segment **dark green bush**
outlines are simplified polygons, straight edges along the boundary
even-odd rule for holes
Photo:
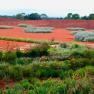
[[[72,69],[75,69],[87,66],[88,65],[94,65],[94,58],[91,59],[87,58],[74,58],[70,59],[70,60],[69,64]]]
[[[9,66],[10,68],[9,64],[2,63],[1,65],[0,63],[0,79],[8,79],[10,74],[9,73]]]
[[[23,64],[23,77],[25,78],[30,77],[34,77],[35,73],[33,70],[35,69],[32,68],[32,64],[28,64],[24,66]]]
[[[60,77],[61,79],[70,78],[72,77],[74,71],[73,70],[65,71],[62,70],[60,74]]]
[[[3,56],[3,52],[0,52],[0,61],[2,61]]]
[[[89,58],[94,58],[94,49],[89,49],[84,52],[84,57]]]
[[[31,57],[35,57],[46,56],[50,53],[48,53],[49,45],[47,43],[43,43],[41,44],[30,50],[29,50],[27,54]]]
[[[31,58],[27,58],[23,57],[25,58],[17,58],[15,62],[15,64],[19,64],[24,65],[25,64],[26,65],[32,63],[32,59]]]
[[[10,62],[14,63],[17,57],[16,53],[14,52],[8,51],[4,53],[3,58],[4,61]]]
[[[9,75],[10,79],[17,80],[22,80],[23,79],[23,75],[22,66],[20,65],[15,65],[14,67],[14,65],[10,67],[9,70]]]
[[[24,57],[24,52],[23,52],[18,49],[16,50],[16,54],[18,58],[23,57]]]
[[[75,57],[88,58],[94,58],[94,49],[87,49],[83,50],[85,49],[82,50],[81,49],[73,51],[71,56],[77,58]]]
[[[23,79],[20,83],[22,87],[26,90],[28,90],[32,87],[31,86],[30,82],[26,79],[24,81]]]
[[[60,46],[62,48],[68,48],[69,47],[68,43],[61,43]]]

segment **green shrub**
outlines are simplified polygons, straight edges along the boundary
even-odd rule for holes
[[[94,74],[94,66],[86,66],[85,69],[86,75],[89,76],[93,76]]]
[[[23,91],[21,90],[17,90],[9,88],[10,89],[6,89],[5,92],[5,94],[23,94]],[[2,94],[4,94],[3,92]]]
[[[3,92],[0,88],[0,94],[3,94]]]
[[[61,43],[60,46],[62,48],[68,48],[70,46],[66,43]]]
[[[15,61],[17,57],[15,52],[8,51],[4,53],[3,58],[4,61],[9,61],[10,63],[10,60],[13,64],[14,62]]]
[[[85,50],[79,50],[81,51],[75,50],[73,51],[72,52],[71,57],[77,58],[76,57],[80,58],[81,57],[85,57],[84,54],[85,54]]]
[[[23,64],[23,77],[25,78],[30,77],[34,77],[35,72],[33,70],[35,69],[32,68],[32,64],[28,64],[24,66]]]
[[[1,65],[0,63],[0,79],[8,79],[9,77],[9,66],[10,68],[9,64],[2,63]]]
[[[21,91],[19,90],[23,91],[23,88],[21,84],[20,83],[21,82],[16,83],[14,86],[14,90],[17,91],[15,90],[19,91]]]
[[[19,27],[23,27],[25,28],[29,25],[27,24],[18,24]]]
[[[16,80],[20,80],[23,79],[23,75],[22,66],[20,65],[14,65],[16,66],[11,66],[9,70],[9,73],[10,79]]]
[[[94,49],[87,49],[89,50],[85,50],[84,55],[84,57],[89,58],[94,58]]]
[[[93,59],[85,58],[74,58],[70,59],[70,62],[69,63],[71,68],[74,69],[75,69],[87,66],[88,65],[94,65],[94,59],[92,58]]]
[[[74,72],[72,77],[75,79],[80,79],[86,76],[85,71],[85,69],[83,68],[81,68],[79,69]]]
[[[72,70],[64,71],[62,70],[60,74],[60,77],[61,79],[70,78],[72,77],[74,71]]]
[[[25,64],[26,65],[32,63],[32,59],[31,58],[27,58],[23,57],[25,58],[17,58],[15,62],[15,64],[19,64],[24,65]]]
[[[49,45],[47,43],[43,43],[41,44],[30,50],[29,50],[27,54],[31,57],[36,57],[45,56],[46,54],[46,57],[49,53],[48,54]]]
[[[31,84],[28,80],[24,80],[19,83],[21,84],[16,83],[14,87],[11,87],[7,88],[4,90],[5,94],[94,94],[94,84],[92,80],[87,78],[83,78],[78,80],[69,78],[65,80],[55,79],[50,79],[52,78],[45,80],[44,80],[37,83],[37,82],[32,84],[32,82]],[[1,94],[3,94],[2,91]],[[33,83],[33,80],[32,81]]]
[[[18,58],[23,57],[24,57],[24,52],[20,51],[22,50],[17,49],[16,52],[16,54]]]
[[[29,81],[27,80],[22,80],[20,83],[22,87],[26,90],[29,90],[31,87],[31,85]]]
[[[3,52],[0,52],[0,61],[2,61],[3,56]]]

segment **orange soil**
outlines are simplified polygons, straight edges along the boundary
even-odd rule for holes
[[[39,40],[52,40],[64,42],[70,42],[74,40],[73,34],[72,36],[71,34],[68,30],[62,29],[56,29],[51,32],[53,33],[27,33],[24,31],[25,30],[19,27],[15,27],[14,29],[0,29],[0,36],[4,37],[8,37],[21,38],[29,38]],[[30,43],[17,42],[13,42],[3,41],[0,40],[0,48],[4,49],[8,49],[7,48],[9,45],[10,49],[14,48],[18,46],[19,47]]]
[[[31,46],[31,43],[21,42],[8,41],[0,40],[0,50],[8,50],[9,51],[17,49],[17,48],[22,50],[27,49]],[[28,47],[28,45],[29,45],[29,46]]]
[[[15,27],[14,29],[0,29],[0,36],[8,37],[23,38],[28,38],[42,40],[54,40],[64,42],[70,42],[74,40],[74,36],[70,34],[70,31],[63,29],[60,28],[75,27],[80,27],[89,29],[94,28],[94,20],[87,20],[89,21],[85,20],[27,20],[23,21],[25,20],[20,20],[9,18],[0,18],[0,25],[10,25],[17,26],[19,24],[24,23],[33,25],[38,26],[50,26],[55,28],[56,29],[52,32],[54,33],[47,33],[49,34],[41,33],[25,33],[23,29],[19,27]],[[26,44],[21,42],[20,43],[16,42],[11,42],[10,44],[10,42],[8,43],[13,46],[17,45],[15,46],[18,47],[16,46],[21,47],[28,44],[27,42]],[[5,48],[7,48],[7,43],[8,45],[7,41],[5,42],[4,42],[0,40],[0,47]],[[90,46],[94,46],[94,42],[90,43],[92,42],[84,43],[86,42],[82,43]]]
[[[70,33],[70,31],[63,29],[59,28],[61,29],[55,29],[51,32],[53,33],[27,33],[24,31],[25,30],[19,27],[15,27],[14,29],[0,29],[0,36],[4,37],[8,37],[21,38],[29,38],[39,40],[53,40],[63,42],[70,42],[74,40],[74,36]],[[19,42],[5,41],[1,41],[0,39],[0,48],[1,50],[8,49],[21,48],[22,46],[22,49],[26,49],[25,45],[30,45],[28,44],[32,45],[29,43]],[[79,42],[81,43],[93,48],[94,48],[94,42]]]
[[[28,38],[41,40],[44,39],[42,40],[46,39],[44,40],[50,40],[54,39],[58,41],[70,42],[71,41],[74,39],[73,35],[71,35],[71,34],[68,30],[62,29],[56,29],[51,32],[53,33],[27,33],[21,28],[17,27],[13,29],[0,29],[0,36],[5,37],[9,37],[22,38]]]

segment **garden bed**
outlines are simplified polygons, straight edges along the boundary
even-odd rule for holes
[[[32,33],[50,33],[55,29],[52,27],[36,27],[29,25],[28,25],[24,28],[25,32]]]

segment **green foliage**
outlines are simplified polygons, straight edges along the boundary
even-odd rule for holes
[[[84,46],[83,46],[76,44],[63,44],[57,47],[58,48],[52,48],[48,46],[50,45],[45,43],[39,45],[35,48],[32,49],[25,52],[20,52],[22,51],[18,50],[15,52],[10,51],[4,52],[0,52],[0,81],[3,80],[6,82],[7,82],[8,87],[3,90],[3,88],[0,92],[0,94],[4,94],[2,93],[5,92],[5,94],[94,94],[94,80],[93,82],[94,76],[94,51],[93,49],[89,49]],[[9,85],[8,81],[12,79],[14,82],[15,80],[15,84],[13,87],[9,86]],[[59,57],[64,59],[63,60],[57,59],[56,58],[52,59],[52,56],[61,56]],[[42,60],[41,61],[42,57],[49,58],[48,60]],[[64,57],[69,56],[66,58]]]
[[[24,20],[25,13],[18,13],[20,14],[16,14],[15,18],[17,19]]]
[[[49,79],[44,81],[40,83],[35,83],[33,84],[29,82],[26,80],[22,81],[18,86],[17,84],[15,89],[15,87],[13,88],[9,88],[5,90],[6,94],[24,94],[26,90],[27,94],[70,94],[68,93],[73,94],[92,94],[94,93],[94,89],[93,85],[94,85],[92,82],[92,80],[85,78],[78,80],[73,79],[69,78],[70,79],[63,80],[63,81],[59,79]],[[2,92],[1,94],[3,94]]]
[[[8,61],[14,63],[17,57],[15,52],[8,51],[3,54],[3,59],[4,61]]]
[[[62,48],[68,48],[70,46],[66,43],[61,43],[60,46]]]
[[[28,15],[25,15],[24,19],[25,17],[25,19],[34,20],[40,20],[41,18],[40,14],[36,13],[32,13]]]
[[[0,62],[2,60],[3,56],[3,52],[0,52]]]
[[[14,66],[10,66],[8,74],[9,72],[9,75],[7,76],[11,77],[9,78],[15,80],[19,80],[23,79],[23,75],[22,66],[20,65],[16,65]]]
[[[19,27],[21,27],[25,28],[29,25],[27,24],[18,24]]]
[[[24,56],[24,53],[19,49],[17,49],[16,52],[17,57],[19,58]]]
[[[0,41],[1,40],[14,41],[19,42],[23,42],[32,43],[41,44],[47,42],[45,43],[54,44],[58,44],[60,42],[54,41],[54,42],[47,40],[38,40],[30,39],[18,38],[5,37],[0,37]]]
[[[49,44],[45,43],[43,43],[39,45],[34,48],[32,48],[32,49],[28,51],[28,55],[31,57],[36,57],[43,56],[47,56],[49,53],[48,54]]]
[[[22,80],[20,83],[22,87],[26,90],[26,89],[29,90],[31,86],[30,82],[27,80]]]
[[[31,58],[27,58],[23,57],[25,58],[17,58],[15,62],[15,64],[27,65],[28,64],[32,63],[32,59]]]

